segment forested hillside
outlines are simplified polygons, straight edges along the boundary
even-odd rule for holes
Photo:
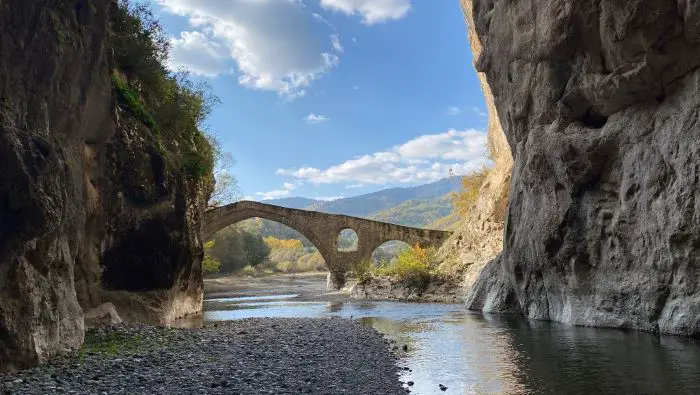
[[[453,176],[432,183],[411,187],[391,188],[372,193],[329,201],[322,201],[296,197],[263,201],[267,203],[292,208],[314,210],[328,213],[348,215],[369,218],[383,210],[390,209],[408,201],[419,201],[436,199],[452,192],[458,191],[461,186],[461,177]]]
[[[409,200],[389,209],[381,210],[368,216],[368,218],[380,221],[415,227],[430,227],[429,225],[438,220],[449,215],[453,210],[452,199],[451,194],[446,194],[438,198],[422,200]]]

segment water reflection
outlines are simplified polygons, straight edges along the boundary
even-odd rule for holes
[[[417,348],[415,338],[410,335],[418,329],[417,325],[412,325],[408,322],[402,321],[397,321],[381,317],[361,317],[359,321],[374,328],[381,333],[386,335],[393,340],[396,351],[400,351],[405,353],[404,357],[408,355],[415,355]],[[405,345],[407,349],[407,351],[402,350]]]
[[[326,306],[328,312],[331,313],[335,313],[341,311],[343,307],[343,302],[328,302]]]
[[[520,378],[530,390],[539,393],[632,393],[637,394],[698,393],[700,389],[700,345],[697,340],[670,336],[658,336],[642,332],[585,328],[580,327],[574,328],[560,324],[525,320],[517,317],[499,316],[487,316],[483,319],[489,326],[501,328],[510,333],[513,348],[517,352],[520,369]]]
[[[259,297],[210,300],[205,303],[205,312],[199,323],[254,317],[319,317],[338,316],[356,319],[375,328],[394,340],[402,359],[402,364],[412,370],[403,372],[402,381],[414,381],[412,393],[425,394],[441,393],[437,384],[444,384],[452,394],[595,393],[700,393],[700,345],[697,340],[653,335],[645,333],[574,327],[551,323],[527,320],[517,316],[476,314],[464,311],[461,305],[428,304],[358,301],[332,302],[299,302],[290,295],[282,295],[286,298],[263,299]],[[402,351],[403,345],[407,345],[407,352]]]

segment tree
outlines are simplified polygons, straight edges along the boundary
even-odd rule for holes
[[[214,169],[215,187],[208,204],[211,207],[216,207],[234,202],[240,198],[237,180],[230,170],[234,164],[234,160],[232,154],[223,150],[221,142],[214,135],[208,135],[207,137],[213,149],[214,159],[215,164]]]
[[[229,273],[237,271],[249,265],[256,266],[264,262],[267,258],[270,251],[261,236],[240,230],[234,226],[230,226],[218,232],[214,237],[214,244],[211,250],[211,254],[213,258],[221,262],[220,272],[225,273]]]
[[[214,242],[213,240],[204,244],[204,257],[202,263],[202,270],[206,273],[217,273],[220,271],[221,263],[220,261],[212,257],[209,252],[214,246]]]
[[[256,266],[264,262],[267,258],[270,252],[270,248],[268,246],[264,241],[260,235],[255,235],[247,232],[243,233],[244,246],[246,254],[247,259],[250,265]]]

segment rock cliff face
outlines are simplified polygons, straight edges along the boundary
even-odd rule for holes
[[[488,149],[494,165],[485,178],[476,201],[467,218],[450,239],[443,245],[438,253],[441,261],[441,267],[448,272],[454,272],[464,278],[464,293],[470,294],[477,278],[486,264],[497,256],[503,248],[503,239],[504,219],[508,196],[508,192],[513,162],[509,146],[500,123],[490,88],[483,73],[478,73],[489,116],[488,133]],[[473,24],[469,22],[472,18],[470,0],[461,0],[461,2],[468,28],[468,36],[474,59],[478,59],[482,51],[481,43]]]
[[[514,161],[502,254],[483,270],[467,302],[470,308],[491,311],[518,311],[530,318],[554,320],[570,324],[628,328],[688,335],[700,335],[700,122],[700,3],[694,0],[575,1],[571,0],[476,0],[463,2],[482,46],[475,67],[486,75]]]
[[[111,76],[112,66],[108,20],[113,6],[109,1],[84,0],[44,2],[33,0],[0,0],[0,371],[27,367],[83,343],[83,311],[107,301],[151,313],[159,319],[169,319],[201,309],[201,295],[199,221],[208,193],[204,182],[193,180],[165,165],[163,153],[153,150],[148,131],[115,105]]]

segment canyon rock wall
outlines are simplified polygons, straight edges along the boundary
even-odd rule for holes
[[[490,311],[517,311],[530,318],[553,320],[569,324],[638,329],[693,336],[700,333],[700,82],[700,3],[694,0],[574,1],[570,0],[476,0],[464,2],[482,46],[476,64],[477,70],[485,74],[514,159],[502,254],[485,267],[467,300],[468,308]]]
[[[199,263],[202,253],[199,237],[200,217],[210,190],[203,182],[192,180],[165,164],[164,153],[154,150],[149,131],[116,106],[111,78],[113,65],[110,47],[109,19],[113,4],[108,1],[84,0],[72,1],[0,0],[0,372],[28,367],[64,351],[81,345],[84,331],[84,310],[112,301],[122,314],[121,306],[131,306],[133,310],[153,313],[160,321],[201,310],[202,285]]]
[[[496,257],[503,249],[503,239],[504,219],[508,196],[508,192],[513,162],[509,145],[502,128],[490,88],[483,73],[478,73],[489,117],[487,133],[490,158],[494,163],[480,188],[479,195],[467,217],[453,235],[441,248],[438,252],[442,270],[464,279],[463,284],[465,294],[470,294],[477,278],[487,263]],[[468,30],[468,37],[474,60],[478,59],[482,51],[482,46],[473,24],[469,22],[472,18],[470,0],[460,0]]]

